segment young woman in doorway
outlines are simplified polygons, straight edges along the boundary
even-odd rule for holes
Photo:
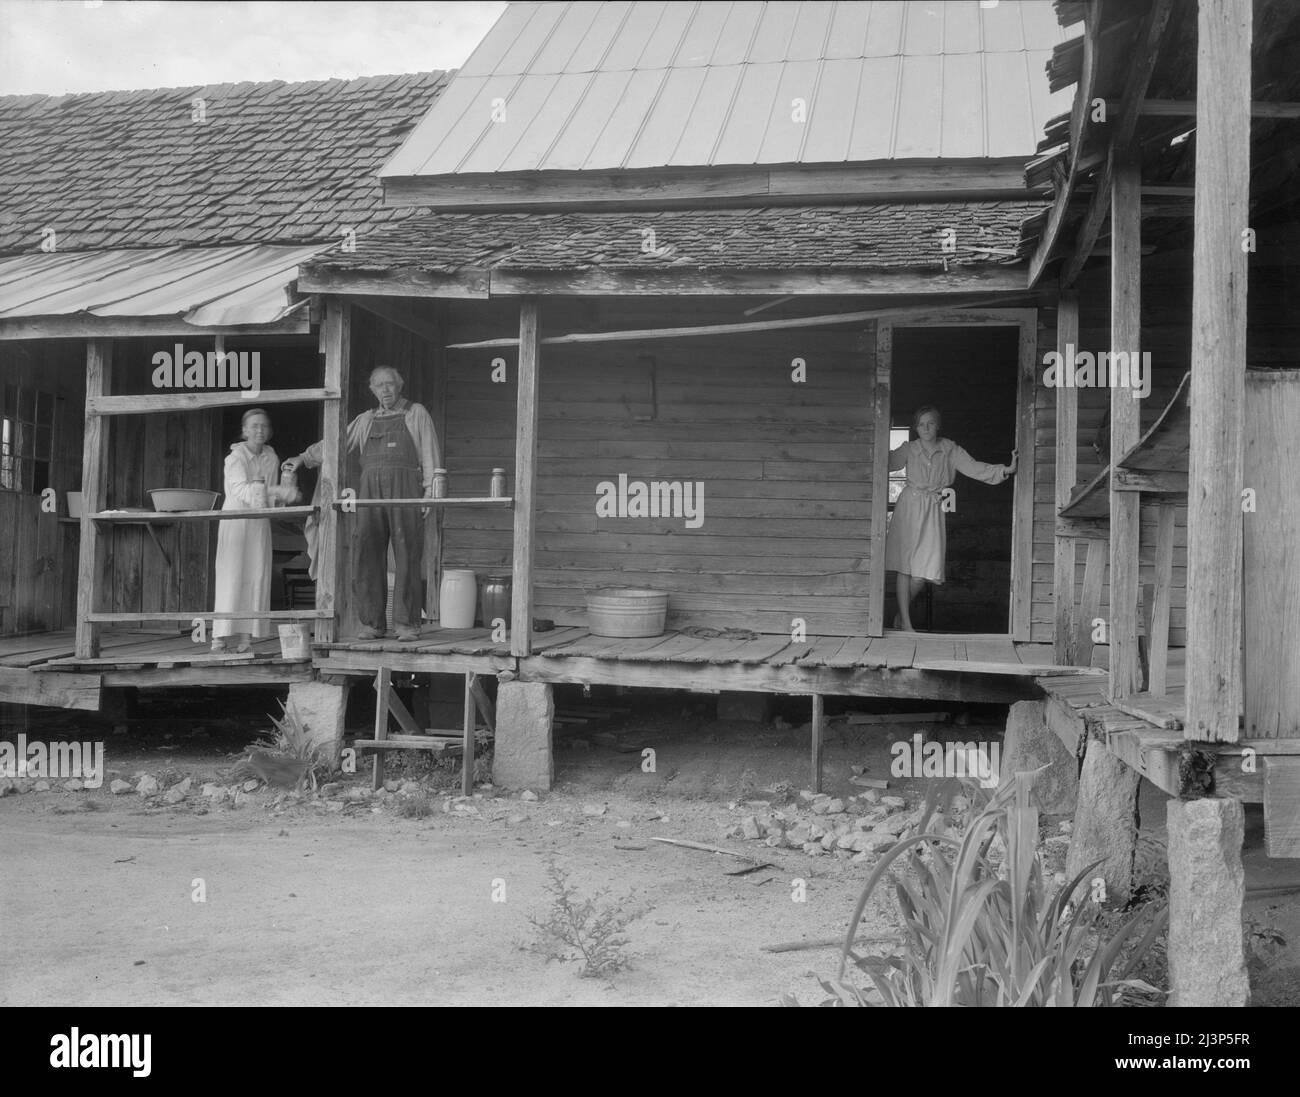
[[[957,473],[996,486],[1015,473],[1018,457],[1015,449],[1008,465],[988,464],[974,460],[959,444],[940,436],[941,414],[937,407],[927,404],[916,410],[912,425],[917,436],[892,451],[888,462],[891,472],[906,468],[907,482],[897,502],[887,533],[885,570],[897,572],[896,587],[898,614],[894,625],[910,632],[915,631],[910,615],[911,604],[927,582],[944,583],[945,573],[946,529],[941,493],[954,482]]]

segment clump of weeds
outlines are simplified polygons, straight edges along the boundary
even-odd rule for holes
[[[620,902],[604,902],[608,889],[595,892],[590,899],[582,899],[564,871],[553,859],[547,862],[548,888],[552,896],[551,905],[543,917],[530,916],[529,921],[537,930],[536,941],[529,947],[549,960],[564,962],[581,962],[579,976],[588,978],[606,977],[629,966],[629,958],[625,951],[629,942],[624,932],[630,923],[640,916],[640,912],[628,908],[626,899]]]

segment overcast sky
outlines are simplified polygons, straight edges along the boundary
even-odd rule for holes
[[[200,85],[212,83],[281,79],[290,81],[449,69],[462,64],[506,6],[500,2],[396,2],[373,0],[102,0],[0,0],[0,94],[77,92]]]

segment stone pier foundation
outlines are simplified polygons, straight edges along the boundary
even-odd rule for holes
[[[548,683],[500,682],[496,704],[496,727],[493,764],[493,783],[508,789],[550,790],[554,777],[552,743],[552,729],[554,713],[553,688]]]
[[[1241,853],[1244,834],[1244,812],[1239,800],[1209,798],[1190,801],[1169,800],[1167,807],[1168,859],[1170,874],[1170,918],[1167,947],[1171,987],[1170,1006],[1248,1006],[1249,988],[1244,954],[1242,912],[1245,890]]]
[[[1088,865],[1099,860],[1103,862],[1092,875],[1104,878],[1107,903],[1122,907],[1131,896],[1137,833],[1137,799],[1140,775],[1108,751],[1102,742],[1089,741],[1079,779],[1074,826],[1066,863],[1066,876],[1071,879]]]

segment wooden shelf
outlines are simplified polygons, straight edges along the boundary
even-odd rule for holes
[[[240,611],[220,612],[210,611],[176,612],[161,611],[133,613],[89,613],[84,620],[94,623],[133,622],[144,621],[177,621],[189,623],[195,619],[212,620],[270,620],[293,621],[328,620],[333,618],[332,612],[313,610],[279,610],[275,611]]]
[[[427,507],[450,506],[477,506],[481,507],[498,506],[508,508],[513,507],[514,501],[513,497],[441,497],[436,498],[376,499],[335,500],[332,505],[337,509],[356,507]]]
[[[263,509],[166,512],[143,511],[99,512],[91,516],[93,521],[113,524],[166,524],[178,521],[209,521],[253,519],[275,520],[305,518],[316,513],[317,507],[309,506],[276,507]]]

